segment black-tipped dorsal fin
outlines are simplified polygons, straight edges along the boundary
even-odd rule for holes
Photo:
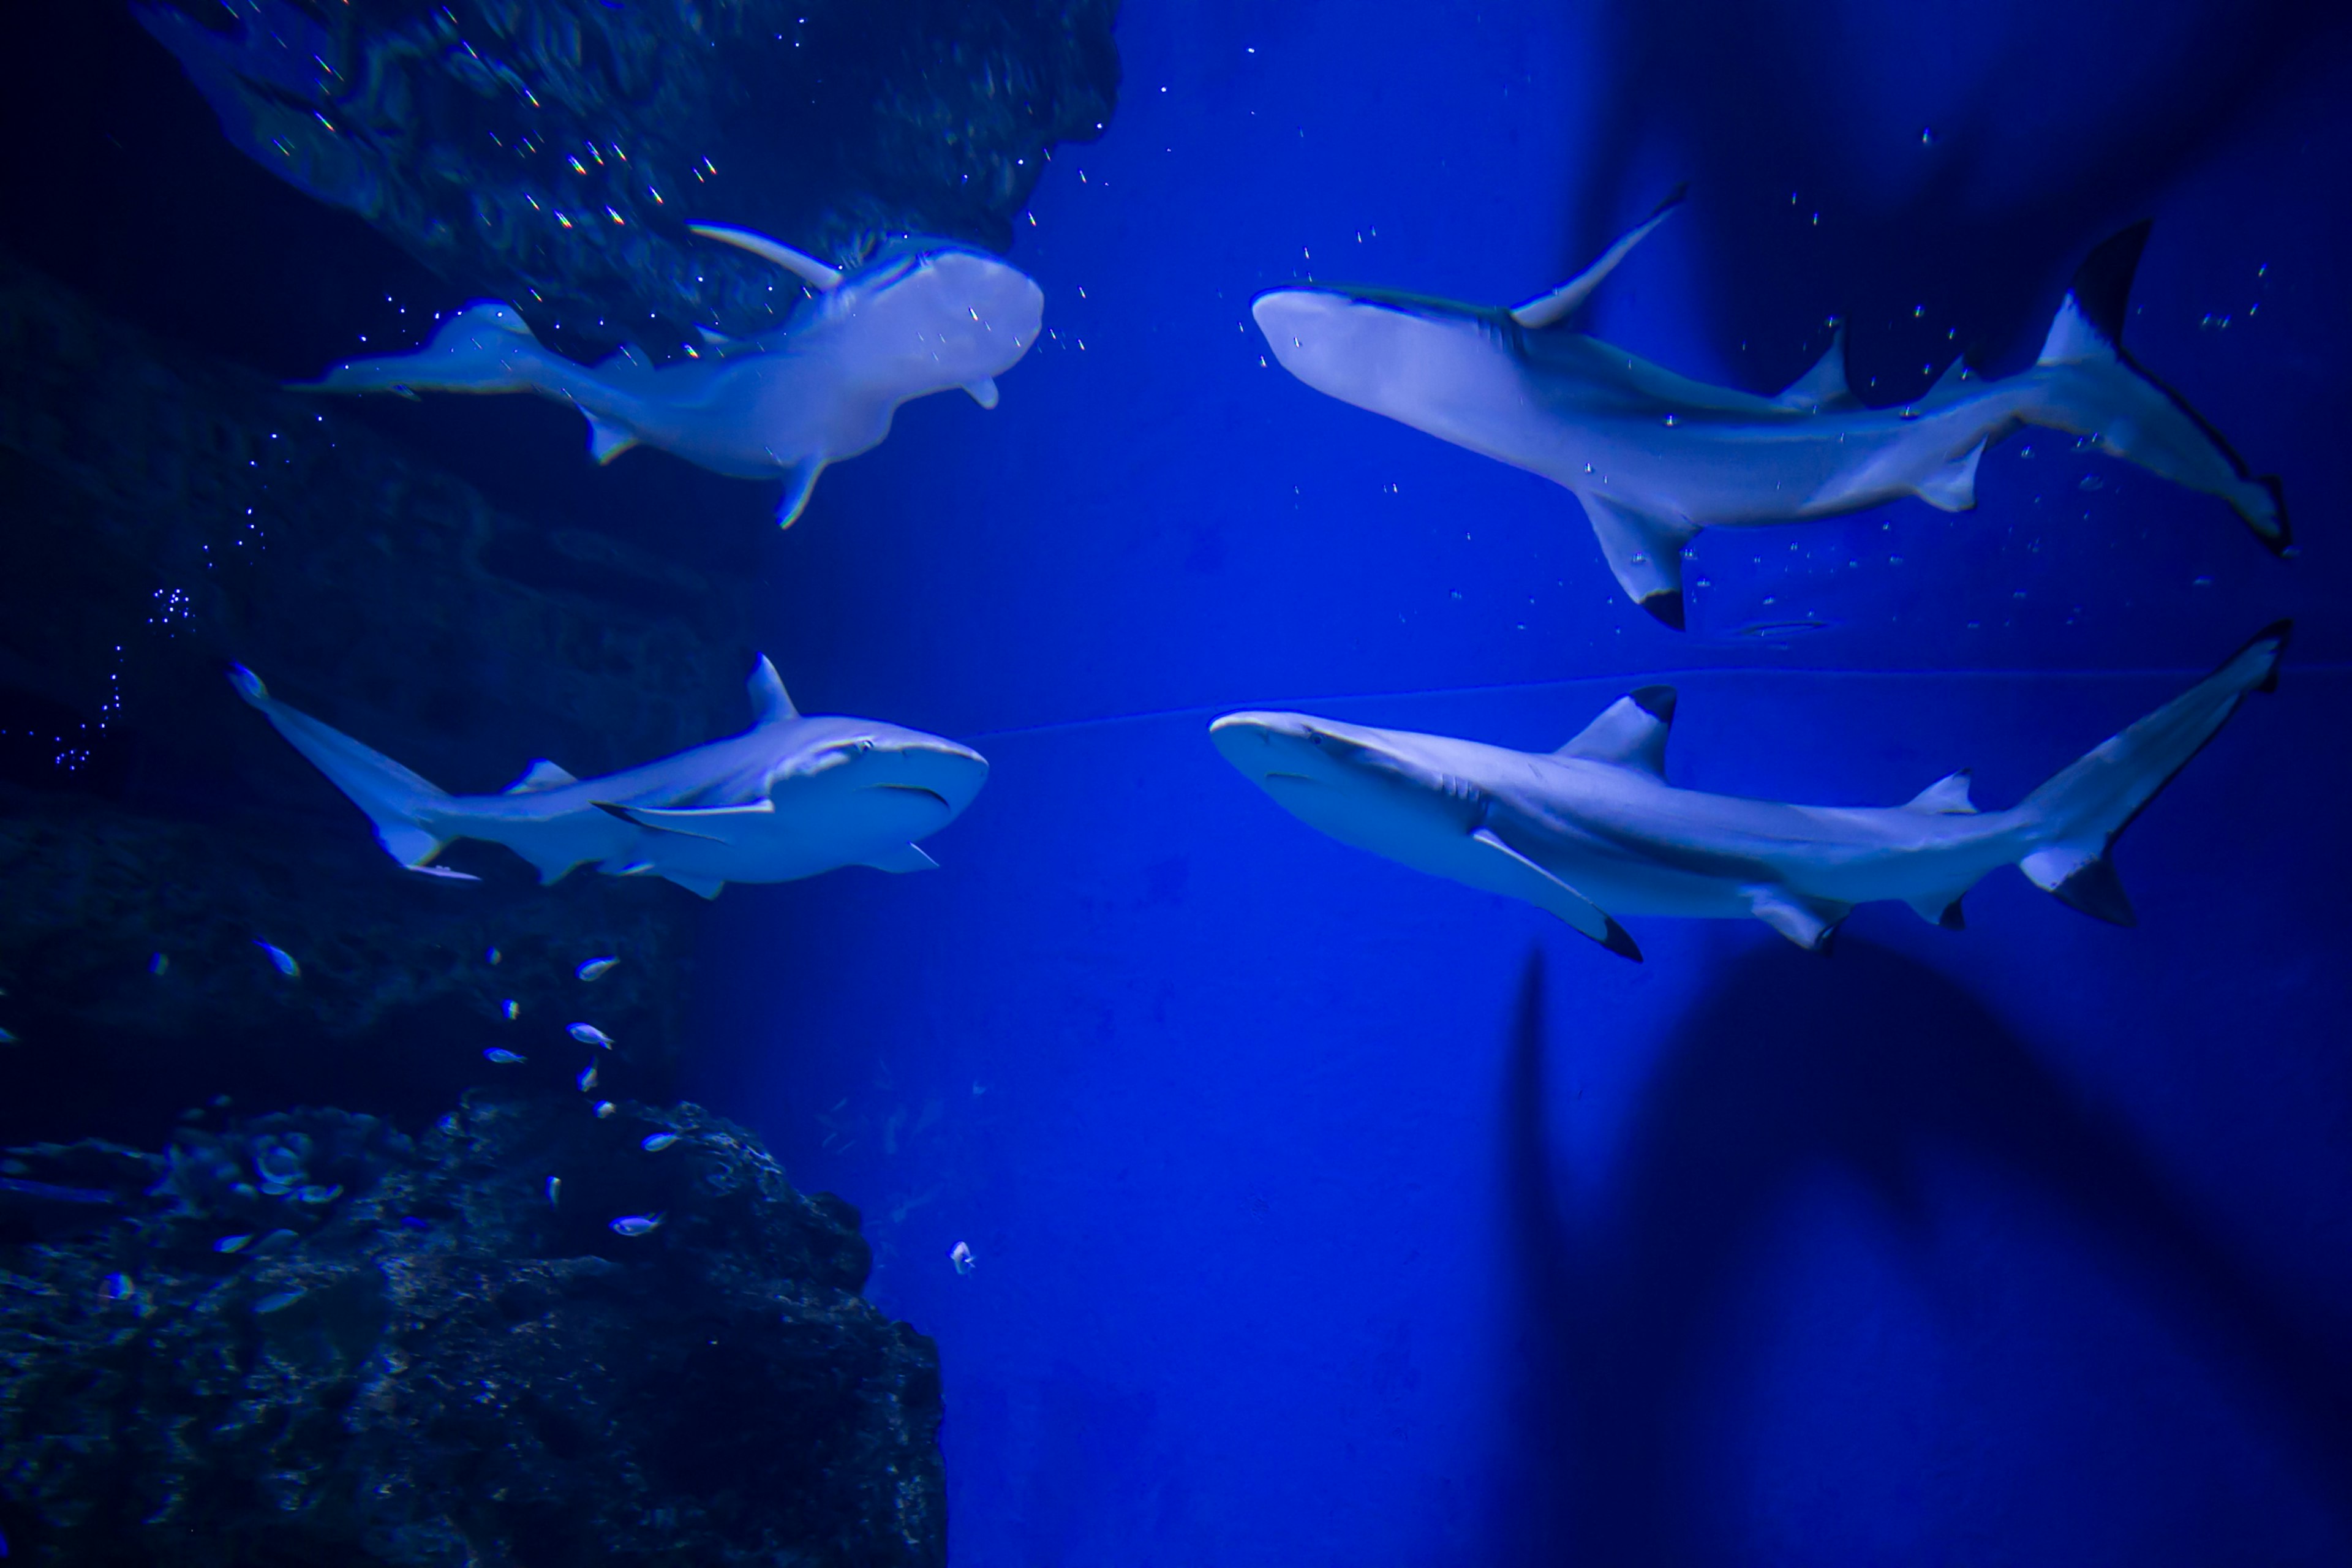
[[[1561,757],[1608,763],[1663,777],[1664,756],[1676,702],[1676,692],[1669,686],[1643,687],[1618,700],[1554,754]]]
[[[765,724],[795,719],[800,716],[771,660],[761,654],[747,682],[747,691],[753,710],[755,724]]]
[[[1929,785],[1906,804],[1905,809],[1929,814],[1976,814],[1978,810],[1970,799],[1971,770],[1963,769],[1955,772]]]
[[[533,762],[517,780],[502,793],[511,795],[538,793],[567,787],[579,782],[574,775],[550,760],[540,759]]]
[[[1783,407],[1818,413],[1843,412],[1862,408],[1863,403],[1850,389],[1846,371],[1846,329],[1843,321],[1836,325],[1830,348],[1811,368],[1783,390],[1773,401]]]
[[[2068,293],[2053,321],[2036,363],[2049,364],[2115,358],[2119,351],[2131,287],[2152,223],[2143,219],[2103,241],[2081,264],[2070,283]]]
[[[1581,305],[1631,250],[1685,198],[1686,185],[1678,184],[1643,221],[1615,240],[1593,263],[1560,287],[1512,308],[1509,313],[1517,325],[1537,331],[1557,325]]]

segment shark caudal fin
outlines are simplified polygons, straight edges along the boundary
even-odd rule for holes
[[[2249,691],[2272,689],[2292,624],[2282,620],[2257,635],[2212,674],[2176,699],[2108,740],[2036,789],[2015,809],[2035,827],[2037,846],[2019,862],[2029,879],[2081,910],[2116,924],[2134,925],[2136,918],[2108,855],[2116,838],[2144,807],[2225,723]]]
[[[471,303],[441,325],[423,347],[405,354],[352,359],[329,368],[316,382],[289,384],[292,390],[347,394],[389,391],[411,396],[423,390],[495,394],[538,389],[533,369],[548,356],[520,313],[503,301],[481,300]]]
[[[447,794],[406,768],[327,725],[273,699],[258,678],[241,666],[231,666],[229,679],[241,697],[267,718],[273,727],[370,817],[383,848],[405,868],[425,868],[447,842],[423,824],[422,818],[436,804],[449,801]]]
[[[2147,372],[2123,347],[2123,331],[2133,279],[2151,226],[2143,219],[2096,247],[2078,268],[2053,321],[2035,365],[2053,396],[2049,406],[2024,412],[2027,421],[2093,437],[2102,449],[2181,486],[2227,500],[2270,551],[2283,554],[2293,545],[2291,526],[2277,477],[2254,475],[2221,434],[2179,395]]]

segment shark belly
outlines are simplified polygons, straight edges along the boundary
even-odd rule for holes
[[[516,797],[504,795],[456,797],[441,809],[422,818],[425,826],[443,837],[468,838],[498,844],[513,851],[539,870],[543,881],[554,881],[577,864],[626,858],[639,836],[639,830],[600,811],[575,788]]]

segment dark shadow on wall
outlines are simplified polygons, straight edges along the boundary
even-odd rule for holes
[[[1688,179],[1706,264],[1705,315],[1717,348],[1754,390],[1778,391],[1829,344],[1828,317],[1853,319],[1848,355],[1854,385],[1877,405],[1914,395],[1958,348],[1977,363],[2019,356],[2039,341],[2060,282],[2097,238],[2146,214],[2166,185],[2268,110],[2294,86],[2352,50],[2352,8],[2292,0],[2196,0],[2158,11],[2113,0],[1989,6],[1968,14],[1970,37],[1954,37],[1957,8],[1885,8],[1874,26],[1856,26],[1859,9],[1700,0],[1605,7],[1597,107],[1579,162],[1590,170],[1561,277],[1580,267],[1672,179]],[[1889,105],[1890,82],[1916,84],[1923,105],[1912,119]]]
[[[1556,1196],[1546,1121],[1545,990],[1542,953],[1529,955],[1510,1042],[1500,1123],[1506,1224],[1523,1313],[1513,1345],[1514,1448],[1525,1458],[1508,1486],[1496,1563],[1688,1563],[1748,1558],[1748,1544],[1727,1536],[1738,1510],[1686,1493],[1694,1458],[1719,1417],[1700,1363],[1730,1314],[1752,1245],[1795,1184],[1827,1165],[1860,1184],[1928,1244],[1935,1239],[1923,1194],[1927,1158],[1955,1151],[2034,1193],[2086,1235],[2204,1363],[2242,1385],[2248,1419],[2269,1422],[2305,1459],[2339,1521],[2352,1519],[2352,1372],[2342,1343],[2256,1275],[2225,1237],[2201,1219],[2118,1118],[2077,1096],[1968,994],[1932,970],[1885,950],[1850,942],[1830,963],[1791,951],[1751,953],[1676,1030],[1638,1108],[1609,1185],[1619,1197],[1597,1226],[1570,1220]]]

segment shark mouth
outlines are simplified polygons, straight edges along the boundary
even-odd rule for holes
[[[951,809],[950,801],[937,792],[924,786],[903,784],[883,784],[866,786],[877,791],[894,791],[927,796],[936,803],[943,810]]]

